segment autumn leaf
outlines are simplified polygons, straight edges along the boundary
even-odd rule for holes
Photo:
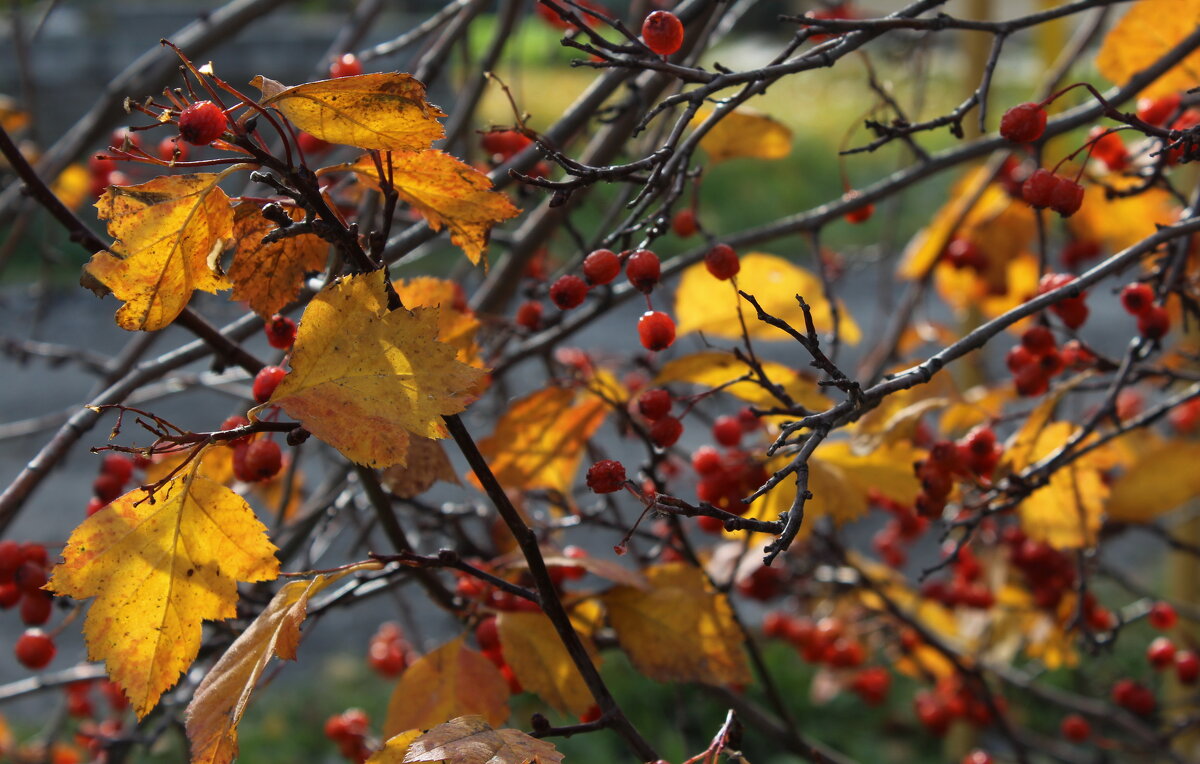
[[[758,407],[765,408],[780,406],[780,401],[757,381],[750,366],[731,352],[713,350],[697,352],[671,360],[662,367],[654,382],[658,386],[674,383],[691,383],[711,389],[720,388],[721,392],[727,393]],[[821,411],[830,407],[831,401],[819,392],[819,388],[814,378],[797,372],[783,364],[771,361],[759,360],[760,366],[771,383],[777,385],[797,403],[811,410]]]
[[[465,410],[468,392],[476,385],[484,372],[455,360],[455,348],[438,340],[439,309],[427,308],[388,310],[384,271],[347,277],[326,287],[310,302],[299,325],[291,360],[291,370],[276,389],[268,405],[278,405],[316,436],[354,462],[378,468],[405,463],[410,434],[442,439],[448,435],[441,417]]]
[[[1177,507],[1200,494],[1200,471],[1194,468],[1200,460],[1200,443],[1155,438],[1136,453],[1136,459],[1111,486],[1111,493],[1105,506],[1105,511],[1109,519],[1122,522],[1145,523]]]
[[[273,655],[285,660],[294,660],[301,636],[300,627],[306,617],[308,600],[331,584],[352,573],[381,567],[380,563],[365,563],[307,580],[292,581],[281,588],[245,631],[234,641],[201,682],[187,708],[186,728],[192,751],[191,764],[226,764],[237,755],[237,729],[258,681]]]
[[[507,681],[493,663],[481,653],[465,646],[460,636],[417,660],[405,670],[392,693],[383,730],[388,737],[413,728],[427,729],[449,718],[466,714],[478,714],[493,724],[503,723],[509,715],[507,704],[509,693]]]
[[[1106,178],[1104,185],[1092,184],[1085,186],[1084,199],[1078,212],[1065,221],[1075,239],[1098,241],[1114,252],[1123,250],[1154,234],[1160,227],[1176,222],[1179,216],[1179,208],[1168,191],[1160,188],[1147,188],[1132,196],[1120,196],[1110,199],[1107,188],[1124,189],[1140,183],[1139,179],[1115,176]]]
[[[444,129],[437,120],[447,115],[426,100],[425,86],[410,75],[398,73],[374,73],[325,80],[288,87],[262,76],[256,76],[250,84],[263,92],[262,106],[275,106],[299,129],[327,142],[379,150],[422,151],[444,136]]]
[[[675,308],[678,334],[701,331],[707,335],[737,340],[742,338],[739,309],[751,337],[768,340],[789,340],[786,333],[757,320],[754,308],[740,298],[728,282],[714,279],[702,262],[684,270],[676,295]],[[803,331],[805,326],[803,314],[795,298],[799,294],[810,307],[817,331],[828,332],[833,328],[832,314],[819,278],[807,270],[776,256],[762,253],[747,253],[740,258],[741,269],[736,277],[737,287],[756,298],[765,311]],[[839,305],[841,340],[856,345],[862,334],[844,305]]]
[[[476,336],[481,323],[465,304],[465,297],[460,286],[449,280],[425,276],[394,281],[393,286],[405,307],[409,309],[420,307],[440,307],[438,315],[438,340],[453,346],[458,351],[457,358],[464,363],[483,368]]]
[[[1151,65],[1200,25],[1200,3],[1195,0],[1139,0],[1111,29],[1105,38],[1095,60],[1096,67],[1102,75],[1118,85],[1123,85],[1134,75]],[[1200,83],[1200,51],[1194,51],[1185,59],[1140,92],[1146,97],[1157,97],[1192,88]]]
[[[409,764],[416,762],[444,762],[451,764],[559,764],[563,758],[552,743],[534,738],[523,732],[513,729],[495,730],[480,716],[462,716],[441,724],[409,743],[403,762]]]
[[[141,488],[123,495],[79,525],[71,536],[47,588],[56,593],[80,599],[96,597],[83,627],[90,659],[105,661],[111,678],[126,692],[139,718],[144,717],[196,657],[201,643],[201,621],[235,617],[238,581],[270,581],[278,575],[278,563],[264,527],[244,500],[234,492],[194,471],[170,481],[150,496]]]
[[[640,672],[652,679],[663,682],[694,681],[717,685],[746,684],[750,679],[740,634],[725,596],[711,589],[702,570],[683,563],[669,563],[646,568],[645,573],[651,587],[649,591],[623,586],[616,587],[602,597],[620,644]]]
[[[1022,528],[1031,539],[1045,542],[1058,549],[1092,547],[1097,543],[1102,514],[1109,491],[1096,461],[1098,457],[1088,454],[1053,472],[1047,485],[1036,490],[1021,503],[1018,510]],[[1075,434],[1076,427],[1068,422],[1051,422],[1040,430],[1030,452],[1031,463],[1035,463],[1057,451]]]
[[[978,311],[984,318],[993,318],[1021,305],[1037,294],[1038,283],[1040,278],[1037,258],[1029,253],[1023,252],[1005,261],[995,275],[997,280],[993,282],[969,269],[958,269],[946,262],[939,262],[934,271],[934,285],[939,296],[950,306],[959,312]],[[1018,335],[1028,327],[1033,319],[1027,318],[1011,325],[1008,330]]]
[[[227,275],[233,283],[232,299],[246,302],[253,311],[264,318],[272,316],[297,298],[303,286],[306,273],[324,270],[328,254],[328,243],[312,233],[292,236],[267,244],[262,243],[262,238],[278,227],[262,216],[260,205],[242,202],[234,207],[233,237],[235,241],[235,253]],[[303,220],[303,210],[293,209],[292,219]]]
[[[423,734],[420,729],[413,729],[395,735],[386,741],[383,748],[373,753],[364,764],[402,764],[411,743]]]
[[[194,290],[213,292],[230,288],[230,282],[218,271],[216,262],[233,233],[233,214],[228,197],[218,186],[219,174],[161,176],[139,185],[110,187],[96,204],[99,217],[108,221],[108,231],[116,240],[112,250],[95,254],[85,268],[85,279],[92,277],[125,303],[116,314],[117,325],[126,330],[154,331],[169,325],[186,307]]]
[[[512,669],[523,689],[538,695],[550,706],[560,711],[581,717],[595,702],[587,686],[548,617],[539,612],[504,611],[498,614],[496,624],[505,661]],[[600,660],[588,638],[582,638],[594,665]]]
[[[392,185],[401,198],[420,214],[434,231],[449,228],[451,241],[462,249],[472,263],[478,264],[486,248],[489,232],[493,226],[521,214],[506,195],[493,189],[491,180],[481,171],[442,151],[426,150],[410,152],[393,152],[390,157],[390,167],[386,156],[382,160],[385,173],[390,171]],[[325,169],[354,171],[373,188],[379,188],[378,170],[371,156],[363,156],[353,163]]]
[[[700,139],[699,145],[706,153],[712,163],[744,157],[772,160],[784,158],[792,151],[792,131],[773,118],[749,107],[740,107],[727,114]],[[690,127],[696,128],[714,112],[709,108],[701,108],[690,123]]]
[[[443,446],[435,440],[417,436],[410,436],[407,456],[405,465],[394,465],[384,470],[381,476],[382,483],[392,494],[398,497],[408,499],[418,496],[428,490],[434,483],[439,481],[456,484],[460,482],[456,472]]]

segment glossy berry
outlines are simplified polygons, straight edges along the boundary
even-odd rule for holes
[[[295,321],[276,313],[266,323],[264,327],[268,342],[273,348],[285,350],[290,348],[296,339],[297,327]]]
[[[271,479],[279,472],[282,466],[282,456],[280,446],[273,440],[257,440],[245,447],[244,462],[244,469],[239,478],[247,482],[257,482]]]
[[[543,314],[543,308],[542,303],[530,300],[523,303],[519,306],[515,317],[515,321],[518,326],[530,331],[535,331],[540,327]]]
[[[671,225],[673,233],[682,238],[687,238],[695,234],[698,230],[698,225],[695,212],[692,208],[685,208],[676,212],[672,219]]]
[[[728,280],[738,273],[740,269],[740,262],[737,254],[730,246],[723,244],[717,244],[705,254],[705,264],[708,271],[713,277],[722,280]]]
[[[210,144],[225,132],[227,125],[227,119],[221,108],[211,101],[200,101],[189,105],[183,109],[178,118],[180,137],[185,141],[194,145],[204,146]]]
[[[651,427],[649,433],[651,439],[654,444],[662,448],[668,448],[676,443],[683,431],[683,426],[680,420],[672,416],[667,416],[655,422]]]
[[[1150,305],[1137,318],[1137,327],[1140,335],[1153,341],[1160,339],[1170,331],[1170,317],[1165,308],[1158,305]]]
[[[1120,294],[1120,301],[1125,310],[1132,315],[1139,316],[1146,312],[1152,305],[1154,301],[1154,291],[1148,284],[1135,282],[1125,285]]]
[[[56,655],[56,647],[52,638],[40,629],[27,629],[17,641],[14,650],[16,657],[21,664],[32,670],[40,670],[49,664]]]
[[[1154,669],[1161,670],[1171,665],[1174,661],[1176,649],[1172,641],[1168,638],[1164,636],[1159,636],[1150,642],[1146,651],[1146,656],[1147,660]]]
[[[654,11],[647,16],[642,27],[642,38],[647,47],[656,54],[663,56],[668,56],[673,54],[681,48],[684,37],[684,29],[682,23],[674,14],[667,11]]]
[[[624,485],[626,481],[626,473],[624,467],[619,461],[611,460],[601,460],[593,464],[588,470],[586,478],[587,487],[595,493],[604,494],[619,491]]]
[[[579,306],[584,300],[588,292],[588,284],[578,277],[568,274],[561,277],[552,284],[549,291],[549,296],[552,302],[561,310],[568,310]]]
[[[599,249],[590,253],[583,261],[582,269],[585,277],[590,284],[595,285],[607,284],[613,281],[620,272],[621,265],[619,256],[607,249]]]
[[[661,264],[656,254],[648,250],[638,250],[631,254],[626,264],[626,275],[630,282],[641,292],[650,293],[660,280],[661,272]]]
[[[1195,684],[1200,677],[1200,658],[1194,650],[1179,650],[1175,655],[1174,661],[1177,678],[1182,684],[1189,685]]]
[[[639,318],[637,326],[640,342],[649,351],[660,351],[670,347],[675,338],[675,325],[673,319],[665,313],[657,311],[647,311]]]
[[[1079,210],[1082,204],[1084,193],[1083,187],[1079,184],[1066,178],[1059,178],[1050,196],[1049,207],[1060,214],[1063,218],[1069,217]]]
[[[1178,109],[1181,103],[1181,94],[1177,92],[1169,95],[1157,98],[1142,98],[1137,101],[1137,116],[1144,121],[1152,125],[1159,126],[1164,124]]]
[[[532,143],[532,139],[517,130],[494,130],[482,134],[481,143],[484,150],[489,154],[503,161],[517,154]]]
[[[737,418],[733,416],[720,416],[715,421],[713,427],[713,437],[720,445],[728,447],[735,447],[740,443],[742,435],[742,430],[741,425]]]
[[[263,403],[270,399],[278,385],[286,375],[286,370],[278,366],[266,366],[258,372],[254,380],[252,388],[253,396],[257,402]]]
[[[1022,185],[1022,197],[1027,203],[1036,208],[1044,208],[1050,206],[1053,193],[1058,184],[1058,176],[1043,168],[1038,168]]]
[[[1017,105],[1007,110],[1001,118],[1000,127],[1000,135],[1015,143],[1025,143],[1034,141],[1041,137],[1045,129],[1048,114],[1040,104],[1030,102]]]
[[[1164,631],[1173,628],[1178,621],[1178,616],[1176,611],[1173,606],[1165,602],[1156,602],[1150,609],[1147,615],[1147,619],[1149,623],[1153,628]]]
[[[667,389],[655,388],[642,392],[637,399],[638,410],[645,418],[651,421],[657,421],[670,413],[672,406],[672,397]]]
[[[331,77],[336,78],[359,75],[363,73],[363,69],[361,61],[352,53],[344,53],[333,61],[330,65],[329,73]]]

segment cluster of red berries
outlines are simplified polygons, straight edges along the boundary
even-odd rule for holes
[[[1146,655],[1148,663],[1157,671],[1161,671],[1173,666],[1177,677],[1181,684],[1188,685],[1195,685],[1200,677],[1200,658],[1194,650],[1188,649],[1178,649],[1172,641],[1166,636],[1160,636],[1151,641],[1147,648]]]
[[[41,626],[49,621],[52,611],[53,599],[51,594],[42,588],[48,579],[49,558],[45,546],[34,542],[19,543],[12,540],[5,540],[0,543],[0,609],[9,609],[20,604],[19,612],[22,620],[28,626]],[[33,628],[26,631],[16,644],[16,655],[23,664],[32,669],[40,669],[51,661],[55,652],[53,640],[39,629]]]
[[[68,714],[73,717],[80,718],[91,718],[96,714],[91,692],[94,686],[98,685],[101,692],[113,713],[121,713],[129,707],[129,701],[123,690],[116,684],[109,680],[94,681],[90,679],[67,684],[65,690]]]
[[[389,621],[381,624],[369,641],[367,661],[371,668],[382,677],[392,679],[400,675],[407,666],[410,648],[403,636],[403,632],[397,623]]]
[[[684,426],[681,420],[671,415],[673,400],[669,391],[662,388],[652,388],[641,392],[634,401],[632,408],[645,419],[648,426],[648,436],[653,444],[664,449],[669,448],[675,444],[683,433]]]
[[[281,449],[275,441],[269,438],[255,438],[250,435],[231,440],[229,444],[233,447],[232,464],[235,477],[240,481],[249,483],[266,481],[276,476],[282,468],[283,460]],[[234,415],[223,421],[220,429],[225,432],[249,425],[249,420],[242,416]]]
[[[496,611],[540,612],[539,606],[534,602],[498,588],[468,573],[457,571],[456,593],[465,599],[479,602]],[[564,582],[580,580],[586,576],[587,572],[583,565],[564,563],[558,560],[558,564],[546,564],[551,581],[557,586],[561,586]],[[586,550],[575,546],[567,546],[563,551],[563,557],[574,560],[581,560],[588,556]],[[472,564],[476,567],[492,573],[490,564],[480,560],[471,560]],[[516,581],[523,585],[532,586],[532,579],[527,572]]]
[[[1068,555],[1044,542],[1031,539],[1017,526],[1009,526],[1002,531],[1000,539],[1007,548],[1010,564],[1023,575],[1035,606],[1056,616],[1062,597],[1075,588],[1077,577],[1075,564]],[[1112,629],[1116,622],[1114,614],[1098,602],[1092,592],[1086,592],[1083,598],[1081,611],[1087,624],[1092,629],[1104,631]]]
[[[481,652],[496,666],[507,681],[509,689],[512,694],[518,694],[524,691],[510,665],[505,660],[498,633],[497,620],[495,616],[488,616],[479,622],[475,630],[475,636]]]
[[[750,494],[768,479],[768,474],[763,464],[746,451],[736,448],[738,441],[727,435],[724,442],[715,435],[719,428],[714,424],[714,440],[728,448],[722,453],[712,446],[702,446],[692,453],[691,464],[699,478],[696,488],[697,500],[736,515],[744,515],[749,509],[749,505],[743,502],[742,498]],[[701,515],[697,520],[700,529],[710,533],[720,533],[724,526],[720,519]],[[743,431],[743,423],[736,417],[720,417],[717,422],[728,430],[738,427],[738,439]]]
[[[1044,168],[1037,168],[1022,185],[1022,197],[1029,204],[1036,209],[1050,208],[1064,217],[1069,217],[1079,210],[1083,202],[1084,189],[1079,183]]]
[[[911,544],[921,537],[929,525],[928,518],[918,515],[911,506],[891,499],[872,488],[868,500],[874,505],[891,514],[892,518],[873,536],[872,545],[883,561],[892,567],[899,568],[907,562],[907,553],[901,544]]]
[[[940,678],[934,688],[921,690],[914,695],[914,709],[918,720],[927,731],[936,736],[944,735],[953,721],[963,719],[978,727],[988,727],[994,720],[991,707],[971,690],[970,686],[957,675]],[[1007,710],[1007,703],[1002,696],[995,695],[992,700],[1001,714]]]
[[[1050,329],[1040,324],[1027,329],[1022,335],[1020,342],[1009,350],[1006,356],[1006,365],[1014,377],[1014,383],[1018,395],[1029,397],[1044,394],[1048,388],[1050,380],[1068,367],[1063,354],[1059,349],[1055,338]]]
[[[1163,306],[1156,303],[1153,289],[1145,283],[1136,282],[1126,285],[1121,291],[1120,300],[1124,309],[1136,318],[1139,334],[1150,340],[1159,340],[1170,331],[1170,316]]]
[[[679,18],[669,11],[659,11],[651,12],[645,19],[641,30],[643,42],[655,54],[666,57],[676,53],[682,46],[684,38],[684,28]]]
[[[995,604],[995,595],[983,580],[983,566],[969,546],[962,546],[958,551],[951,565],[951,577],[949,581],[934,579],[927,580],[922,585],[921,592],[924,597],[938,602],[947,608],[963,607],[987,610]]]
[[[102,509],[125,492],[126,487],[131,480],[137,463],[134,459],[120,453],[110,453],[105,456],[101,464],[98,477],[93,481],[93,496],[87,505],[86,512],[89,517]]]
[[[1111,697],[1114,703],[1139,716],[1146,717],[1152,715],[1157,707],[1157,701],[1154,694],[1149,688],[1134,680],[1127,678],[1122,678],[1115,683],[1111,691]]]
[[[294,343],[297,332],[297,325],[295,321],[276,313],[264,324],[264,329],[268,342],[271,347],[282,350],[289,350]]]
[[[1002,454],[1002,448],[997,441],[994,431],[989,426],[980,426],[973,429],[957,442],[946,440],[936,442],[931,445],[928,457],[914,465],[916,475],[922,486],[914,505],[918,514],[924,517],[935,517],[941,514],[954,487],[955,479],[990,479]]]
[[[770,611],[764,616],[763,627],[765,637],[784,639],[793,645],[806,662],[817,664],[825,664],[835,668],[857,668],[863,665],[867,658],[867,649],[856,636],[848,632],[845,621],[835,616],[826,616],[817,620],[804,616],[793,616],[777,611]]]
[[[324,733],[326,737],[337,744],[340,752],[348,761],[360,764],[368,759],[373,752],[373,745],[368,741],[369,725],[369,717],[362,709],[350,708],[327,719],[324,726]]]

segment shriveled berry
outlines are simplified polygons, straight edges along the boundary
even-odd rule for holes
[[[675,325],[673,319],[665,313],[657,311],[647,311],[639,318],[638,327],[639,338],[643,347],[651,351],[660,351],[670,347],[675,338]]]
[[[1027,203],[1036,208],[1050,207],[1053,194],[1058,185],[1059,178],[1053,173],[1043,168],[1039,168],[1022,184],[1022,197]]]
[[[361,61],[352,53],[345,53],[331,62],[329,71],[331,77],[336,78],[363,74],[363,69]]]
[[[1170,331],[1170,317],[1166,309],[1159,305],[1150,305],[1137,318],[1137,327],[1140,334],[1147,339],[1154,340],[1160,339]]]
[[[680,420],[672,416],[667,416],[655,422],[651,427],[649,433],[651,439],[654,444],[662,448],[668,448],[677,442],[683,431],[683,426]]]
[[[708,271],[712,276],[720,280],[728,280],[738,273],[740,269],[740,260],[735,250],[725,244],[717,244],[705,254],[705,264]]]
[[[624,485],[626,481],[626,473],[622,464],[615,460],[601,460],[593,464],[587,472],[586,481],[587,485],[594,493],[603,494],[619,491]]]
[[[586,282],[576,276],[568,274],[561,277],[550,287],[549,294],[551,301],[561,310],[568,310],[576,307],[582,303],[586,297],[588,290]]]
[[[682,47],[684,36],[684,28],[679,18],[669,11],[654,11],[645,18],[641,29],[643,41],[650,50],[659,55],[664,56],[672,55]]]
[[[519,306],[515,317],[515,321],[517,325],[530,331],[535,331],[540,327],[543,314],[543,308],[542,303],[530,300],[523,303]]]
[[[620,257],[608,249],[599,249],[590,253],[583,261],[582,269],[585,277],[590,284],[595,285],[607,284],[614,280],[621,270]]]
[[[649,420],[656,421],[669,414],[672,406],[672,398],[668,390],[661,388],[653,388],[643,392],[638,396],[637,404],[639,412]]]
[[[648,250],[638,250],[631,254],[626,264],[626,275],[630,282],[640,291],[647,293],[651,292],[658,283],[661,275],[661,266],[660,261],[656,254]]]
[[[269,480],[278,473],[282,465],[282,456],[280,446],[274,440],[258,440],[249,444],[246,448],[244,458],[244,479],[248,478],[248,482],[255,482]]]
[[[297,326],[295,321],[276,313],[266,323],[264,327],[268,342],[273,348],[285,350],[291,348],[296,338]]]
[[[278,366],[266,366],[258,372],[254,380],[252,390],[255,400],[260,403],[268,401],[279,384],[287,374],[286,370]]]
[[[49,664],[56,655],[56,647],[52,638],[40,629],[34,628],[25,631],[17,641],[14,650],[15,655],[20,663],[31,670],[40,670]]]
[[[1047,120],[1047,114],[1045,110],[1040,104],[1031,102],[1020,104],[1008,109],[1001,118],[1000,127],[1000,134],[1012,142],[1021,143],[1032,142],[1041,137],[1044,132]]]
[[[676,212],[672,219],[671,227],[673,232],[678,236],[685,238],[692,236],[697,232],[698,226],[695,211],[690,208],[684,208]]]
[[[194,145],[206,146],[218,138],[225,132],[227,125],[226,116],[220,107],[213,102],[205,100],[191,104],[182,110],[178,119],[180,136],[185,141]]]

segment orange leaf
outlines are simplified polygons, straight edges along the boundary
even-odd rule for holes
[[[1118,85],[1123,85],[1135,74],[1151,65],[1200,25],[1200,3],[1195,0],[1139,0],[1108,33],[1095,60],[1096,67],[1102,75]],[[1180,63],[1167,72],[1142,91],[1146,97],[1156,97],[1190,89],[1200,83],[1200,51],[1194,51]]]
[[[227,279],[218,271],[217,260],[233,232],[233,215],[229,199],[216,184],[221,176],[214,174],[162,176],[140,185],[110,187],[96,204],[99,218],[109,220],[108,231],[118,242],[111,250],[95,254],[85,268],[85,280],[89,275],[126,303],[117,313],[116,322],[122,329],[152,331],[168,326],[188,304],[194,290],[214,292],[231,287]]]
[[[426,101],[425,86],[410,75],[398,73],[373,73],[313,82],[290,87],[258,75],[250,84],[263,92],[262,106],[275,106],[298,128],[324,141],[367,149],[413,151],[428,149],[432,143],[444,137],[444,131],[438,120],[446,114]]]
[[[411,309],[418,307],[440,307],[438,315],[438,339],[458,349],[458,360],[469,365],[482,367],[476,336],[481,323],[466,305],[461,288],[453,281],[425,276],[421,276],[406,280],[393,281],[393,286],[405,307]]]
[[[549,619],[544,613],[507,611],[499,613],[496,624],[505,660],[512,669],[524,690],[538,695],[550,706],[560,711],[580,716],[590,709],[594,702],[592,695]],[[599,659],[589,639],[581,635],[593,663],[598,665]]]
[[[403,761],[407,764],[418,762],[444,762],[448,764],[559,764],[563,758],[552,743],[534,738],[523,732],[513,729],[495,730],[480,716],[463,716],[439,725],[410,743]]]
[[[792,133],[790,129],[773,118],[750,107],[741,107],[727,114],[702,137],[699,144],[714,164],[728,159],[745,157],[772,160],[785,158],[792,150]],[[709,108],[701,108],[689,123],[696,128],[714,112]]]
[[[233,262],[227,274],[233,283],[232,299],[247,302],[253,311],[265,318],[277,313],[299,295],[306,273],[323,270],[327,261],[328,243],[313,234],[301,234],[263,245],[262,238],[278,227],[262,216],[259,204],[243,203],[234,207],[233,235],[236,243]],[[303,211],[295,208],[292,217],[298,220],[303,219]]]
[[[750,679],[740,634],[725,596],[712,590],[702,570],[683,563],[669,563],[648,567],[645,572],[651,587],[649,591],[623,586],[616,587],[602,597],[620,644],[639,671],[655,681],[670,682],[694,681],[717,685],[746,684]]]
[[[414,728],[427,729],[447,719],[466,714],[479,714],[493,724],[503,723],[509,715],[507,704],[509,694],[507,681],[491,661],[481,653],[466,647],[460,636],[422,657],[406,669],[392,693],[383,729],[385,736],[390,736]]]
[[[144,717],[195,658],[200,646],[202,621],[235,617],[238,581],[268,581],[278,576],[278,562],[264,528],[242,497],[194,471],[172,480],[156,491],[152,499],[141,489],[126,494],[84,521],[72,534],[47,588],[58,594],[81,599],[96,597],[83,628],[91,660],[105,660],[111,678],[126,692],[139,718]]]
[[[291,361],[292,370],[278,386],[268,404],[280,406],[308,430],[353,461],[376,468],[405,463],[410,434],[442,439],[448,435],[441,417],[465,410],[468,394],[484,373],[455,360],[455,348],[438,340],[438,308],[388,311],[384,271],[375,272],[345,278],[326,287],[308,305],[299,326]]]
[[[477,264],[485,251],[490,228],[521,213],[503,193],[492,190],[491,180],[482,172],[450,155],[436,150],[411,152],[393,152],[390,159],[391,181],[400,197],[422,215],[434,231],[449,228],[452,242],[461,248],[471,262]],[[379,187],[378,171],[371,156],[363,156],[354,163],[325,169],[354,171],[373,188]],[[386,156],[383,165],[387,173],[388,167]]]
[[[413,498],[425,492],[437,481],[459,484],[459,479],[442,445],[434,440],[417,436],[411,436],[405,466],[394,465],[383,471],[381,478],[383,483],[392,494],[401,498]]]
[[[1146,189],[1131,197],[1120,197],[1109,199],[1105,186],[1090,184],[1085,187],[1084,200],[1079,211],[1064,222],[1076,238],[1099,241],[1115,252],[1134,245],[1157,231],[1159,227],[1177,222],[1179,209],[1166,189],[1156,188]],[[1140,183],[1139,179],[1114,176],[1106,179],[1106,185],[1121,189]]]
[[[197,689],[187,709],[186,728],[192,751],[191,764],[229,764],[237,754],[237,728],[259,679],[274,654],[285,660],[295,660],[300,637],[300,626],[306,617],[308,600],[329,585],[354,572],[382,567],[377,563],[365,563],[327,575],[319,575],[309,581],[294,581],[283,586],[244,632],[238,637],[207,674]]]

